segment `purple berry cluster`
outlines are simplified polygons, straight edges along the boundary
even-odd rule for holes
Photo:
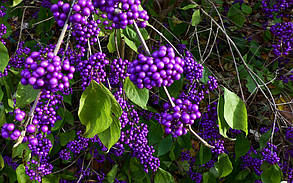
[[[8,66],[9,65],[11,67],[16,68],[14,69],[19,69],[23,67],[25,65],[25,61],[27,57],[28,57],[31,52],[31,49],[27,47],[24,46],[24,42],[20,42],[19,47],[16,51],[14,55],[10,58]]]
[[[186,79],[189,80],[190,84],[191,84],[196,80],[198,80],[202,78],[203,70],[204,69],[203,66],[195,61],[193,56],[191,52],[187,51],[185,51],[185,55],[184,60],[185,63],[184,68],[184,74],[186,75]]]
[[[51,173],[52,173],[53,165],[52,165],[45,161],[39,162],[33,159],[31,161],[27,162],[27,166],[25,167],[25,171],[28,176],[29,176],[31,180],[35,180],[39,182],[42,182],[42,177]]]
[[[93,0],[93,3],[96,8],[99,8],[101,18],[105,19],[109,19],[103,21],[103,26],[104,24],[105,28],[111,30],[112,28],[117,29],[125,29],[127,25],[133,24],[135,20],[136,21],[138,26],[142,28],[146,27],[149,17],[146,10],[140,10],[141,1],[139,0]]]
[[[120,58],[118,59],[114,59],[110,65],[110,69],[109,78],[111,85],[117,85],[119,82],[119,80],[123,80],[130,75],[127,72],[127,67],[128,67],[130,62],[128,60],[124,60]]]
[[[75,24],[76,23],[80,23],[85,24],[87,21],[87,19],[90,15],[93,10],[94,12],[94,7],[91,0],[87,1],[88,0],[78,0],[73,6],[72,11],[73,9],[72,15],[70,15],[69,20],[71,22]],[[61,27],[63,27],[66,20],[69,12],[70,12],[71,5],[69,3],[65,3],[62,1],[58,1],[58,3],[51,6],[51,10],[56,20],[58,25]]]
[[[97,42],[100,29],[98,26],[99,21],[91,20],[89,20],[84,23],[76,23],[73,27],[72,36],[76,39],[78,43],[76,46],[79,48],[82,46],[87,45],[88,40],[89,41],[91,45],[92,45]]]
[[[67,18],[68,14],[70,10],[70,5],[69,3],[65,3],[62,1],[58,1],[58,3],[57,4],[53,4],[51,7],[51,12],[52,12],[54,17],[57,22],[58,26],[63,27]]]
[[[120,147],[123,151],[124,145],[129,147],[131,151],[132,156],[136,157],[144,167],[144,170],[148,173],[150,168],[152,171],[156,171],[160,165],[159,159],[153,156],[154,150],[153,146],[149,146],[147,137],[148,133],[147,125],[141,122],[137,112],[134,108],[134,106],[127,103],[123,98],[123,89],[120,87],[118,91],[114,95],[116,99],[122,108],[123,112],[119,120],[120,120],[122,130],[120,139],[118,142]]]
[[[161,46],[158,50],[153,52],[151,57],[145,56],[142,54],[138,54],[138,60],[134,60],[129,66],[128,71],[130,74],[130,79],[133,83],[137,85],[138,88],[145,88],[150,89],[154,87],[170,86],[175,80],[179,80],[183,71],[184,61],[180,57],[176,57],[174,49],[171,47]]]
[[[160,114],[162,118],[160,123],[165,126],[165,133],[168,134],[172,134],[173,137],[177,137],[183,135],[187,133],[187,125],[191,125],[194,124],[194,120],[199,119],[201,116],[198,105],[197,104],[193,104],[187,99],[184,100],[180,99],[176,99],[175,101],[174,99],[175,106],[173,107],[168,103],[164,103],[164,112]]]
[[[289,18],[293,16],[291,15],[290,11],[292,10],[293,6],[293,2],[290,0],[273,0],[275,1],[269,0],[262,0],[262,7],[264,12],[268,18],[274,18],[275,15],[277,18],[281,17],[285,17]]]
[[[62,96],[52,92],[44,90],[41,95],[38,103],[35,110],[35,113],[32,126],[33,125],[37,125],[35,126],[39,133],[48,133],[49,135],[51,128],[55,126],[56,121],[62,119],[58,116],[56,111],[58,110],[60,106],[63,99],[63,97]]]
[[[0,40],[5,46],[6,43],[3,38],[3,37],[7,32],[7,28],[4,24],[0,24]]]
[[[0,17],[4,17],[6,14],[6,10],[7,10],[4,6],[0,6]]]
[[[217,102],[216,102],[207,106],[205,111],[202,116],[202,117],[199,122],[200,135],[205,139],[209,140],[213,140],[220,139],[221,137],[221,135],[219,133],[218,121],[217,108]]]
[[[91,80],[94,80],[99,83],[101,82],[105,82],[106,78],[106,75],[105,66],[109,64],[109,60],[107,59],[106,58],[106,54],[102,53],[101,51],[90,56],[90,58],[79,63],[77,67],[78,72],[79,71],[82,78],[82,87],[85,88],[90,84]]]
[[[2,125],[1,136],[4,138],[9,138],[13,140],[17,140],[20,137],[21,133],[22,132],[18,129],[18,126],[13,123],[6,123]],[[14,110],[15,118],[16,123],[19,123],[23,121],[25,117],[25,112],[19,109]]]
[[[278,23],[272,26],[270,30],[272,33],[276,38],[276,43],[275,43],[272,45],[274,54],[277,56],[282,56],[287,55],[292,51],[293,45],[293,23],[291,22],[284,22],[282,23]]]
[[[52,142],[42,134],[40,133],[35,136],[37,137],[29,136],[29,142],[28,146],[31,151],[32,151],[32,155],[34,156],[47,157],[51,148],[52,148]]]
[[[70,84],[69,85],[69,80],[73,78],[73,74],[76,69],[72,66],[71,66],[68,59],[66,59],[62,62],[59,56],[54,56],[53,52],[48,52],[47,55],[44,55],[39,52],[32,52],[30,56],[26,59],[25,68],[21,73],[22,78],[21,81],[22,84],[25,85],[29,84],[33,86],[34,89],[44,89],[54,91],[63,90],[69,88]]]

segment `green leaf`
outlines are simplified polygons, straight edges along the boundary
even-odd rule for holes
[[[28,144],[22,143],[16,147],[12,149],[12,159],[19,158],[21,158],[26,161],[29,161],[31,157],[31,151],[27,145]]]
[[[243,170],[237,174],[236,178],[235,179],[235,180],[242,181],[246,179],[246,178],[250,173],[248,169],[245,169]]]
[[[216,183],[217,182],[215,177],[214,176],[214,175],[209,172],[205,172],[203,175],[203,183]]]
[[[220,178],[225,177],[231,173],[233,169],[232,163],[231,162],[227,154],[223,153],[218,156],[218,160],[215,164],[215,167],[219,174],[219,176]]]
[[[3,124],[7,122],[6,119],[5,111],[4,106],[0,106],[0,126],[1,128]]]
[[[270,164],[264,168],[263,167],[263,171],[261,175],[261,179],[263,183],[277,183],[281,182],[282,177],[282,175],[283,177],[282,172],[280,168],[277,164],[271,165]]]
[[[257,86],[256,84],[250,75],[247,75],[246,78],[247,81],[246,86],[248,90],[250,93],[254,92]]]
[[[170,151],[172,146],[172,137],[173,136],[169,135],[167,137],[162,140],[159,144],[158,149],[158,156],[160,156],[164,155]]]
[[[30,85],[23,85],[20,83],[19,83],[16,94],[16,105],[19,107],[25,107],[25,105],[29,104],[34,101],[37,97],[40,91],[41,90],[36,90]]]
[[[115,35],[114,31],[110,34],[109,39],[107,46],[109,53],[114,53],[116,49],[115,46],[115,41],[114,37]]]
[[[113,117],[113,121],[108,129],[100,133],[98,133],[98,136],[103,144],[109,149],[115,144],[116,144],[120,137],[121,133],[121,125],[119,119],[115,117],[114,119]]]
[[[21,164],[16,168],[16,172],[17,178],[18,183],[30,183],[32,182],[29,177],[25,172],[25,166],[22,164]]]
[[[250,147],[250,142],[247,137],[246,138],[243,134],[239,134],[241,135],[238,135],[235,143],[235,151],[236,159],[237,159],[242,156],[246,154],[249,151]]]
[[[239,27],[242,27],[246,20],[245,16],[240,9],[240,7],[239,3],[237,3],[233,5],[229,8],[228,14],[228,18]]]
[[[269,140],[271,136],[272,130],[271,128],[270,130],[269,130],[265,133],[261,135],[259,142],[260,146],[260,149],[264,149],[262,148],[266,147],[267,143]]]
[[[180,9],[185,10],[192,9],[197,7],[199,5],[197,4],[188,4],[190,5],[185,6],[182,8]]]
[[[248,15],[252,13],[252,8],[248,5],[244,3],[241,5],[241,8],[242,12]]]
[[[140,89],[134,84],[133,83],[129,78],[128,76],[125,80],[123,87],[127,97],[134,103],[143,108],[146,108],[147,103],[149,99],[149,90],[145,88],[144,89]]]
[[[23,0],[13,0],[12,8],[13,7],[14,7],[21,3]]]
[[[42,183],[59,183],[60,179],[60,176],[55,174],[54,175],[52,174],[48,174],[50,175],[46,175],[46,176],[42,178]]]
[[[147,179],[148,175],[143,169],[142,165],[140,164],[136,158],[131,158],[130,160],[130,164],[127,168],[127,172],[128,172],[130,168],[130,172],[131,178],[132,178],[134,182],[143,183],[145,182],[145,179]],[[129,182],[131,182],[130,180]]]
[[[124,29],[123,30],[121,36],[122,37],[124,38],[125,42],[130,48],[136,52],[137,52],[138,47],[141,43],[139,38],[136,32],[133,27],[134,26],[128,26]],[[147,40],[149,37],[147,30],[143,28],[144,29],[140,29],[140,31],[144,39]]]
[[[60,145],[63,146],[64,146],[69,142],[75,139],[76,133],[75,135],[75,130],[71,130],[71,131],[63,133],[60,134]]]
[[[219,132],[223,137],[228,138],[227,133],[227,132],[229,129],[230,128],[226,121],[224,117],[224,98],[221,96],[219,96],[219,99],[217,107],[218,119],[219,128]]]
[[[246,107],[244,102],[234,93],[230,91],[226,88],[224,88],[224,117],[227,123],[231,128],[241,130],[248,134],[248,130],[247,113]]]
[[[127,38],[126,36],[122,35],[123,39],[124,37],[125,42],[130,48],[136,52],[138,52],[137,49],[138,51],[138,46],[136,46],[135,42]]]
[[[8,51],[5,45],[0,41],[0,72],[4,72],[4,70],[6,67],[9,61],[9,56]]]
[[[0,101],[2,101],[4,94],[4,93],[0,87]]]
[[[108,173],[106,177],[107,182],[110,183],[114,183],[115,178],[117,174],[118,165],[116,163]]]
[[[199,153],[199,157],[201,165],[206,163],[210,161],[212,157],[212,154],[211,149],[202,144],[201,144]]]
[[[200,10],[198,9],[199,10],[195,10],[192,15],[192,19],[191,22],[192,26],[195,26],[199,24],[200,22]]]
[[[148,137],[147,135],[150,145],[152,145],[156,144],[160,142],[164,133],[163,132],[162,128],[160,124],[156,122],[157,123],[152,123],[152,125],[151,125],[149,130]]]
[[[172,174],[166,171],[161,168],[160,167],[157,171],[157,172],[154,179],[154,183],[175,183],[175,180],[174,177],[171,175]]]
[[[103,84],[99,84],[93,80],[83,93],[80,100],[80,104],[78,112],[78,115],[82,124],[86,126],[86,131],[84,135],[85,137],[90,138],[94,137],[96,134],[101,133],[107,130],[110,126],[112,122],[114,117],[118,119],[122,115],[122,110],[120,106],[114,97],[111,93]],[[117,125],[116,123],[112,128]]]
[[[205,84],[207,84],[207,83],[209,79],[208,77],[211,75],[212,75],[210,71],[205,67],[204,67],[202,75],[202,78],[199,80]]]
[[[0,153],[0,172],[4,167],[4,161],[2,155]]]

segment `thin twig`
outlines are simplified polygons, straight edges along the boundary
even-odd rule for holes
[[[193,130],[191,127],[191,125],[188,125],[189,129],[190,132],[195,136],[207,147],[211,148],[212,149],[216,147],[211,145],[202,138],[194,131]]]
[[[121,58],[119,49],[118,45],[117,34],[117,29],[115,29],[114,35],[115,33],[114,38],[115,46],[117,53],[118,58]]]
[[[23,26],[25,25],[23,25],[24,21],[25,13],[27,8],[24,8],[21,22],[20,30],[19,37],[16,50],[18,50],[20,42],[22,35]]]

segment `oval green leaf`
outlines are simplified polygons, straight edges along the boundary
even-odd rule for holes
[[[3,72],[7,65],[9,61],[9,56],[8,51],[5,45],[0,41],[0,72]]]
[[[237,95],[226,88],[224,88],[224,117],[227,123],[231,128],[241,130],[248,134],[248,127],[247,116],[247,112],[245,104]]]
[[[134,84],[133,83],[129,78],[130,77],[127,77],[124,82],[124,83],[123,87],[127,97],[134,103],[143,108],[146,108],[147,102],[148,104],[149,96],[149,90],[145,88],[144,89],[140,89]]]

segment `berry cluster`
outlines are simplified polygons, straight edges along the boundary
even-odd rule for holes
[[[124,151],[124,145],[128,146],[131,150],[131,154],[138,159],[143,166],[145,171],[148,172],[150,167],[151,171],[156,171],[160,165],[159,159],[153,156],[154,150],[153,146],[149,146],[147,137],[148,133],[147,124],[141,123],[137,112],[134,108],[134,106],[129,104],[122,98],[123,92],[121,86],[114,95],[116,99],[122,108],[123,112],[119,120],[120,120],[122,130],[120,139],[118,143],[120,150]]]
[[[98,82],[98,83],[103,82],[105,82],[106,78],[105,66],[109,64],[109,60],[107,59],[106,58],[106,54],[102,53],[101,51],[90,56],[89,60],[85,60],[79,63],[78,67],[77,65],[77,70],[79,71],[82,78],[82,87],[85,88],[90,84],[91,80],[94,80]]]
[[[268,18],[274,18],[275,15],[277,18],[281,17],[285,17],[289,18],[293,16],[291,15],[290,11],[292,10],[293,6],[293,2],[290,0],[273,0],[275,1],[267,0],[262,0],[262,7],[264,12]]]
[[[127,25],[131,25],[132,24],[136,21],[139,27],[142,28],[146,27],[149,17],[146,10],[139,10],[139,6],[141,5],[141,1],[139,0],[112,0],[108,1],[102,0],[94,0],[93,2],[94,6],[100,10],[101,12],[101,18],[105,19],[109,19],[102,22],[105,27],[105,29],[125,29]]]
[[[18,129],[17,129],[15,124],[13,123],[4,123],[2,127],[1,134],[3,138],[9,138],[9,137],[13,140],[17,140],[21,134],[21,131]],[[14,111],[15,117],[15,121],[20,122],[22,122],[24,120],[25,116],[25,112],[19,109],[17,109]]]
[[[138,60],[134,60],[129,66],[128,71],[131,75],[130,76],[130,80],[140,88],[144,88],[150,89],[154,87],[169,86],[175,81],[173,80],[179,80],[183,71],[184,61],[180,57],[176,57],[174,49],[171,47],[161,46],[158,50],[153,52],[152,57],[145,56],[142,54],[138,54]]]
[[[74,25],[72,34],[75,39],[76,39],[78,43],[76,46],[79,48],[82,46],[87,45],[88,40],[89,41],[91,45],[92,45],[97,42],[100,29],[98,26],[99,21],[89,20],[83,23],[77,23]]]
[[[65,3],[62,1],[58,1],[58,3],[57,4],[53,4],[51,7],[51,12],[52,12],[54,17],[57,22],[58,26],[63,27],[65,22],[67,18],[67,16],[70,10],[70,5],[69,3]]]
[[[33,125],[36,125],[37,130],[38,128],[39,133],[50,133],[50,129],[54,126],[57,120],[60,120],[60,116],[58,116],[56,112],[59,108],[62,100],[64,99],[61,95],[55,94],[53,92],[43,90],[38,103],[35,110],[35,113],[33,121]]]
[[[111,85],[117,85],[119,83],[119,79],[122,80],[123,80],[130,75],[126,72],[126,69],[128,66],[130,62],[128,60],[124,60],[120,58],[118,59],[114,59],[110,65],[110,74],[109,78]]]
[[[24,42],[20,42],[19,44],[19,48],[16,51],[14,55],[10,58],[8,66],[11,67],[18,69],[23,67],[25,64],[25,60],[29,55],[31,53],[31,49],[27,47],[24,46]]]
[[[25,85],[29,84],[33,86],[34,89],[43,89],[55,91],[58,90],[63,90],[69,87],[69,80],[73,78],[73,74],[76,69],[71,65],[67,59],[62,62],[59,56],[54,56],[53,52],[48,52],[47,55],[44,55],[39,52],[32,52],[30,56],[26,59],[25,68],[21,73],[22,78],[21,81],[22,84]]]
[[[35,180],[39,182],[42,182],[42,177],[51,173],[53,168],[53,166],[45,161],[39,162],[33,159],[34,160],[30,160],[32,161],[27,162],[27,166],[25,167],[25,171],[28,176],[29,174],[29,176],[31,180]]]
[[[184,74],[186,75],[186,79],[189,80],[190,84],[191,84],[196,80],[198,80],[202,78],[203,70],[203,66],[195,61],[193,56],[191,52],[187,51],[185,51],[184,64],[185,62],[184,69]]]
[[[293,23],[291,22],[285,22],[281,23],[278,23],[272,26],[270,30],[271,30],[272,34],[276,36],[276,43],[272,45],[274,54],[277,56],[279,56],[288,55],[291,50],[292,52],[293,46]]]
[[[7,28],[4,24],[0,24],[0,40],[5,46],[6,43],[3,38],[3,37],[7,32]]]
[[[193,104],[187,99],[183,100],[179,99],[175,99],[177,100],[174,100],[175,106],[173,107],[168,103],[164,103],[164,111],[161,115],[162,117],[161,122],[165,127],[165,133],[168,134],[172,134],[173,137],[177,137],[183,135],[187,133],[187,125],[191,125],[194,124],[194,120],[198,119],[201,117],[201,113],[199,112],[199,108],[197,104]]]

